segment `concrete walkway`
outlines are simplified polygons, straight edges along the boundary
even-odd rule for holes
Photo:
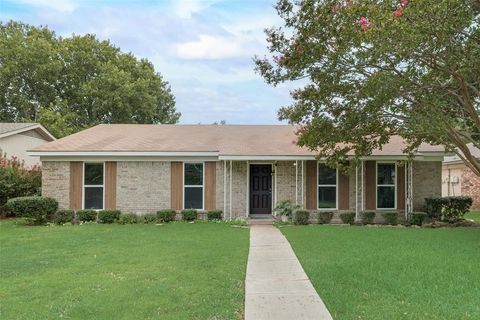
[[[256,320],[309,319],[333,319],[308,278],[287,240],[276,227],[269,225],[252,225],[250,232],[250,247],[247,266],[246,281],[245,320]]]

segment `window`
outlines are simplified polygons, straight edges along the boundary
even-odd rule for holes
[[[203,183],[204,177],[203,172],[204,168],[203,163],[184,163],[184,209],[198,209],[203,210]]]
[[[395,209],[396,205],[395,193],[396,185],[396,168],[395,163],[377,163],[377,209]]]
[[[104,187],[104,163],[84,163],[84,209],[103,209]]]
[[[320,163],[318,166],[318,209],[337,209],[337,169],[329,167],[327,165]]]

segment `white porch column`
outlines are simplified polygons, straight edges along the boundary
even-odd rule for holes
[[[358,198],[359,189],[358,184],[358,163],[356,163],[355,172],[355,221],[358,222],[359,220],[359,215]]]
[[[224,208],[223,212],[224,220],[226,220],[227,211],[226,208],[227,203],[226,205],[227,193],[226,195],[227,183],[226,177],[227,171],[226,164],[227,164],[226,160],[223,160],[224,172],[223,180],[224,180],[223,196]]]
[[[295,193],[296,191],[295,198],[295,204],[298,205],[298,160],[296,160],[295,163],[295,172],[296,170],[295,175],[296,178],[295,183]]]
[[[245,213],[245,217],[248,218],[249,214],[249,194],[250,190],[249,185],[249,171],[250,173],[249,166],[249,162],[247,159],[246,164],[246,171],[247,169],[246,176],[246,198]]]
[[[231,221],[232,217],[232,160],[230,160],[230,172],[229,179],[230,183],[229,190],[229,218]]]

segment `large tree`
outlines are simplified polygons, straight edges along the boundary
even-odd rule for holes
[[[55,136],[60,137],[100,123],[176,123],[180,116],[175,107],[175,101],[168,84],[147,59],[136,59],[131,53],[124,53],[107,41],[100,41],[94,35],[74,36],[65,38],[59,37],[52,31],[45,27],[36,27],[12,21],[0,24],[0,121],[33,121],[43,123]]]
[[[345,160],[347,152],[353,152],[357,158],[371,154],[372,150],[385,144],[391,135],[398,134],[404,137],[408,143],[406,151],[412,154],[422,142],[446,146],[447,150],[458,153],[475,174],[480,175],[480,162],[472,156],[467,147],[468,142],[480,148],[480,0],[354,0],[350,1],[330,0],[308,0],[300,1],[280,0],[275,7],[283,21],[282,25],[266,30],[270,56],[256,58],[257,71],[272,85],[287,82],[298,82],[298,89],[292,91],[293,104],[280,108],[279,117],[301,125],[298,143],[317,151],[333,164]]]

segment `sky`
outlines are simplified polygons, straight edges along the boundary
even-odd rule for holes
[[[131,52],[139,58],[147,58],[170,84],[172,91],[176,98],[176,107],[182,114],[179,123],[194,124],[198,123],[207,124],[224,120],[229,124],[278,124],[277,110],[291,101],[289,93],[292,85],[286,84],[275,87],[266,84],[261,76],[255,73],[253,59],[254,55],[262,56],[267,54],[264,28],[280,25],[280,19],[276,14],[273,0],[157,0],[142,0],[138,1],[116,0],[97,1],[93,0],[0,0],[0,21],[16,20],[35,25],[45,25],[61,36],[92,33],[102,40],[108,39],[125,52]]]

